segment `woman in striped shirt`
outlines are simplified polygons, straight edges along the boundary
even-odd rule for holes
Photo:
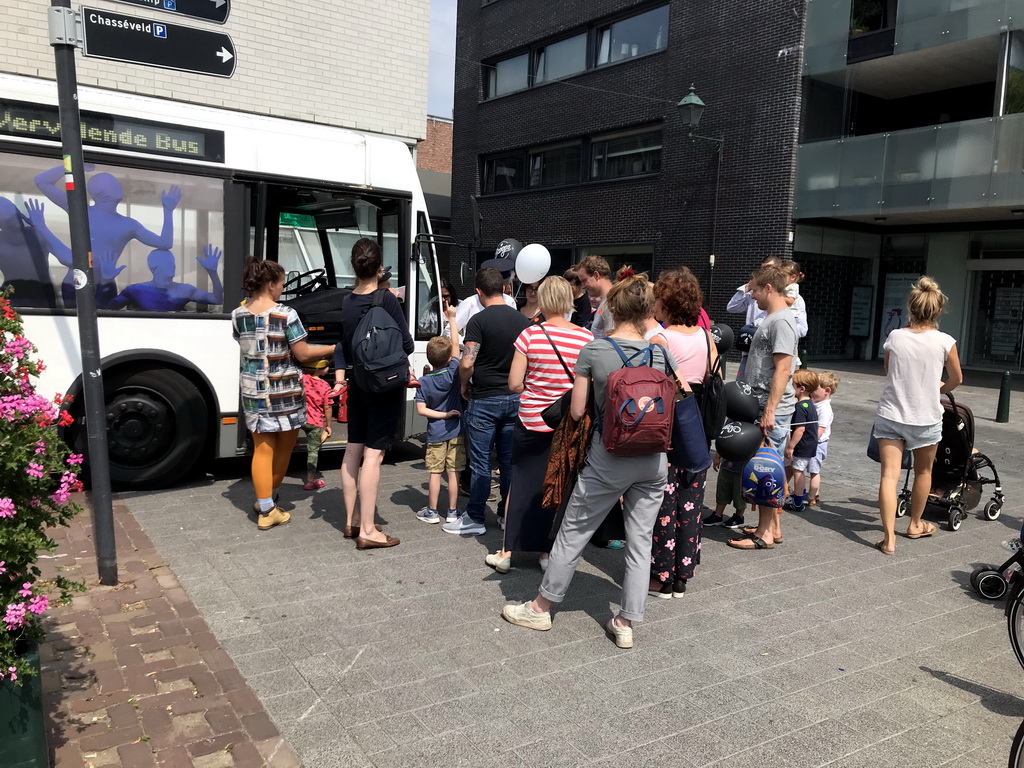
[[[512,551],[540,552],[543,571],[553,542],[549,537],[555,510],[541,507],[542,490],[553,434],[542,418],[542,412],[572,389],[574,367],[580,349],[594,338],[591,332],[569,322],[566,318],[573,310],[573,295],[569,283],[561,276],[549,276],[541,283],[537,292],[539,305],[544,321],[525,328],[515,342],[515,352],[509,375],[509,387],[512,392],[521,393],[519,410],[514,432],[511,489],[505,516],[505,529],[502,549],[486,557],[485,562],[503,574],[510,569]]]

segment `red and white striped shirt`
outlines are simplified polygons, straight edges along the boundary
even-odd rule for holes
[[[544,322],[542,331],[541,325],[532,325],[523,330],[515,342],[515,350],[527,358],[527,370],[520,400],[519,417],[523,425],[531,431],[546,432],[553,431],[542,421],[541,412],[572,388],[572,381],[565,371],[544,331],[548,333],[569,370],[573,371],[580,349],[594,338],[591,332],[582,328],[559,328]]]

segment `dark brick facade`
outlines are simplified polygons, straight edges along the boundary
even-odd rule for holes
[[[556,247],[609,244],[640,244],[653,246],[655,271],[687,264],[708,288],[716,164],[715,145],[689,139],[675,107],[692,82],[708,106],[698,133],[725,137],[718,219],[714,289],[709,308],[712,315],[727,320],[723,305],[764,254],[790,252],[792,196],[800,107],[804,4],[802,0],[740,0],[732,4],[671,1],[668,46],[662,51],[484,102],[480,61],[523,51],[528,47],[594,22],[658,5],[634,0],[499,0],[483,7],[478,0],[459,0],[453,172],[453,233],[460,242],[470,241],[471,223],[467,196],[480,193],[481,155],[663,121],[662,170],[657,176],[480,197],[484,247],[492,247],[506,236]]]
[[[874,284],[871,260],[830,255],[796,253],[796,257],[806,277],[799,290],[807,305],[809,318],[808,335],[800,342],[804,357],[811,368],[818,368],[816,361],[852,358],[858,351],[858,342],[849,337],[852,296],[851,286]]]

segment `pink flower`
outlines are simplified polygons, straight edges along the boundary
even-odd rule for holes
[[[692,511],[694,508],[694,504],[691,502],[686,502],[684,505],[684,509],[687,511]]]
[[[38,441],[35,445],[35,454],[40,454],[45,453],[47,446],[45,441]]]
[[[685,566],[689,566],[692,562],[691,558],[689,557],[684,557],[681,562]]]
[[[667,572],[662,572],[658,574],[658,577],[660,581],[664,583],[665,582],[669,579],[670,575],[670,573],[666,571]]]
[[[30,476],[38,478],[42,478],[44,475],[43,469],[44,469],[43,465],[32,462],[30,462],[28,466],[29,468],[24,471]]]
[[[32,588],[32,584],[28,582],[24,582],[22,587],[19,591],[19,594],[24,597],[29,597],[33,595]]]
[[[666,485],[664,489],[664,493],[671,494],[675,492],[675,488],[676,488],[675,484],[669,484]]]
[[[9,680],[13,681],[17,680],[17,666],[10,666],[8,668]]]
[[[26,607],[24,603],[15,603],[6,605],[6,612],[3,620],[7,630],[14,630],[21,626],[25,623],[25,619]]]
[[[30,599],[28,610],[35,614],[41,614],[48,609],[48,596],[44,595],[40,595]]]
[[[6,565],[5,561],[0,561],[0,575],[1,575],[6,572]]]
[[[669,525],[670,521],[670,517],[668,516],[664,516],[659,519],[659,524],[664,527]]]
[[[82,464],[83,458],[83,454],[77,454],[71,453],[67,458],[67,463],[70,465],[78,465]]]
[[[670,551],[674,551],[675,547],[675,539],[669,539],[665,544],[666,549]]]
[[[17,513],[12,499],[8,498],[0,498],[0,518],[11,518]]]

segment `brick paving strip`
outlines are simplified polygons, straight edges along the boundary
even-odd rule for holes
[[[80,514],[67,528],[53,532],[59,551],[40,562],[44,579],[58,574],[85,582],[89,589],[68,605],[55,608],[49,615],[48,636],[41,650],[42,677],[49,743],[55,768],[102,768],[106,766],[223,768],[248,766],[297,767],[300,762],[168,566],[126,506],[115,499],[114,512],[120,585],[109,587],[98,584],[90,511]]]

